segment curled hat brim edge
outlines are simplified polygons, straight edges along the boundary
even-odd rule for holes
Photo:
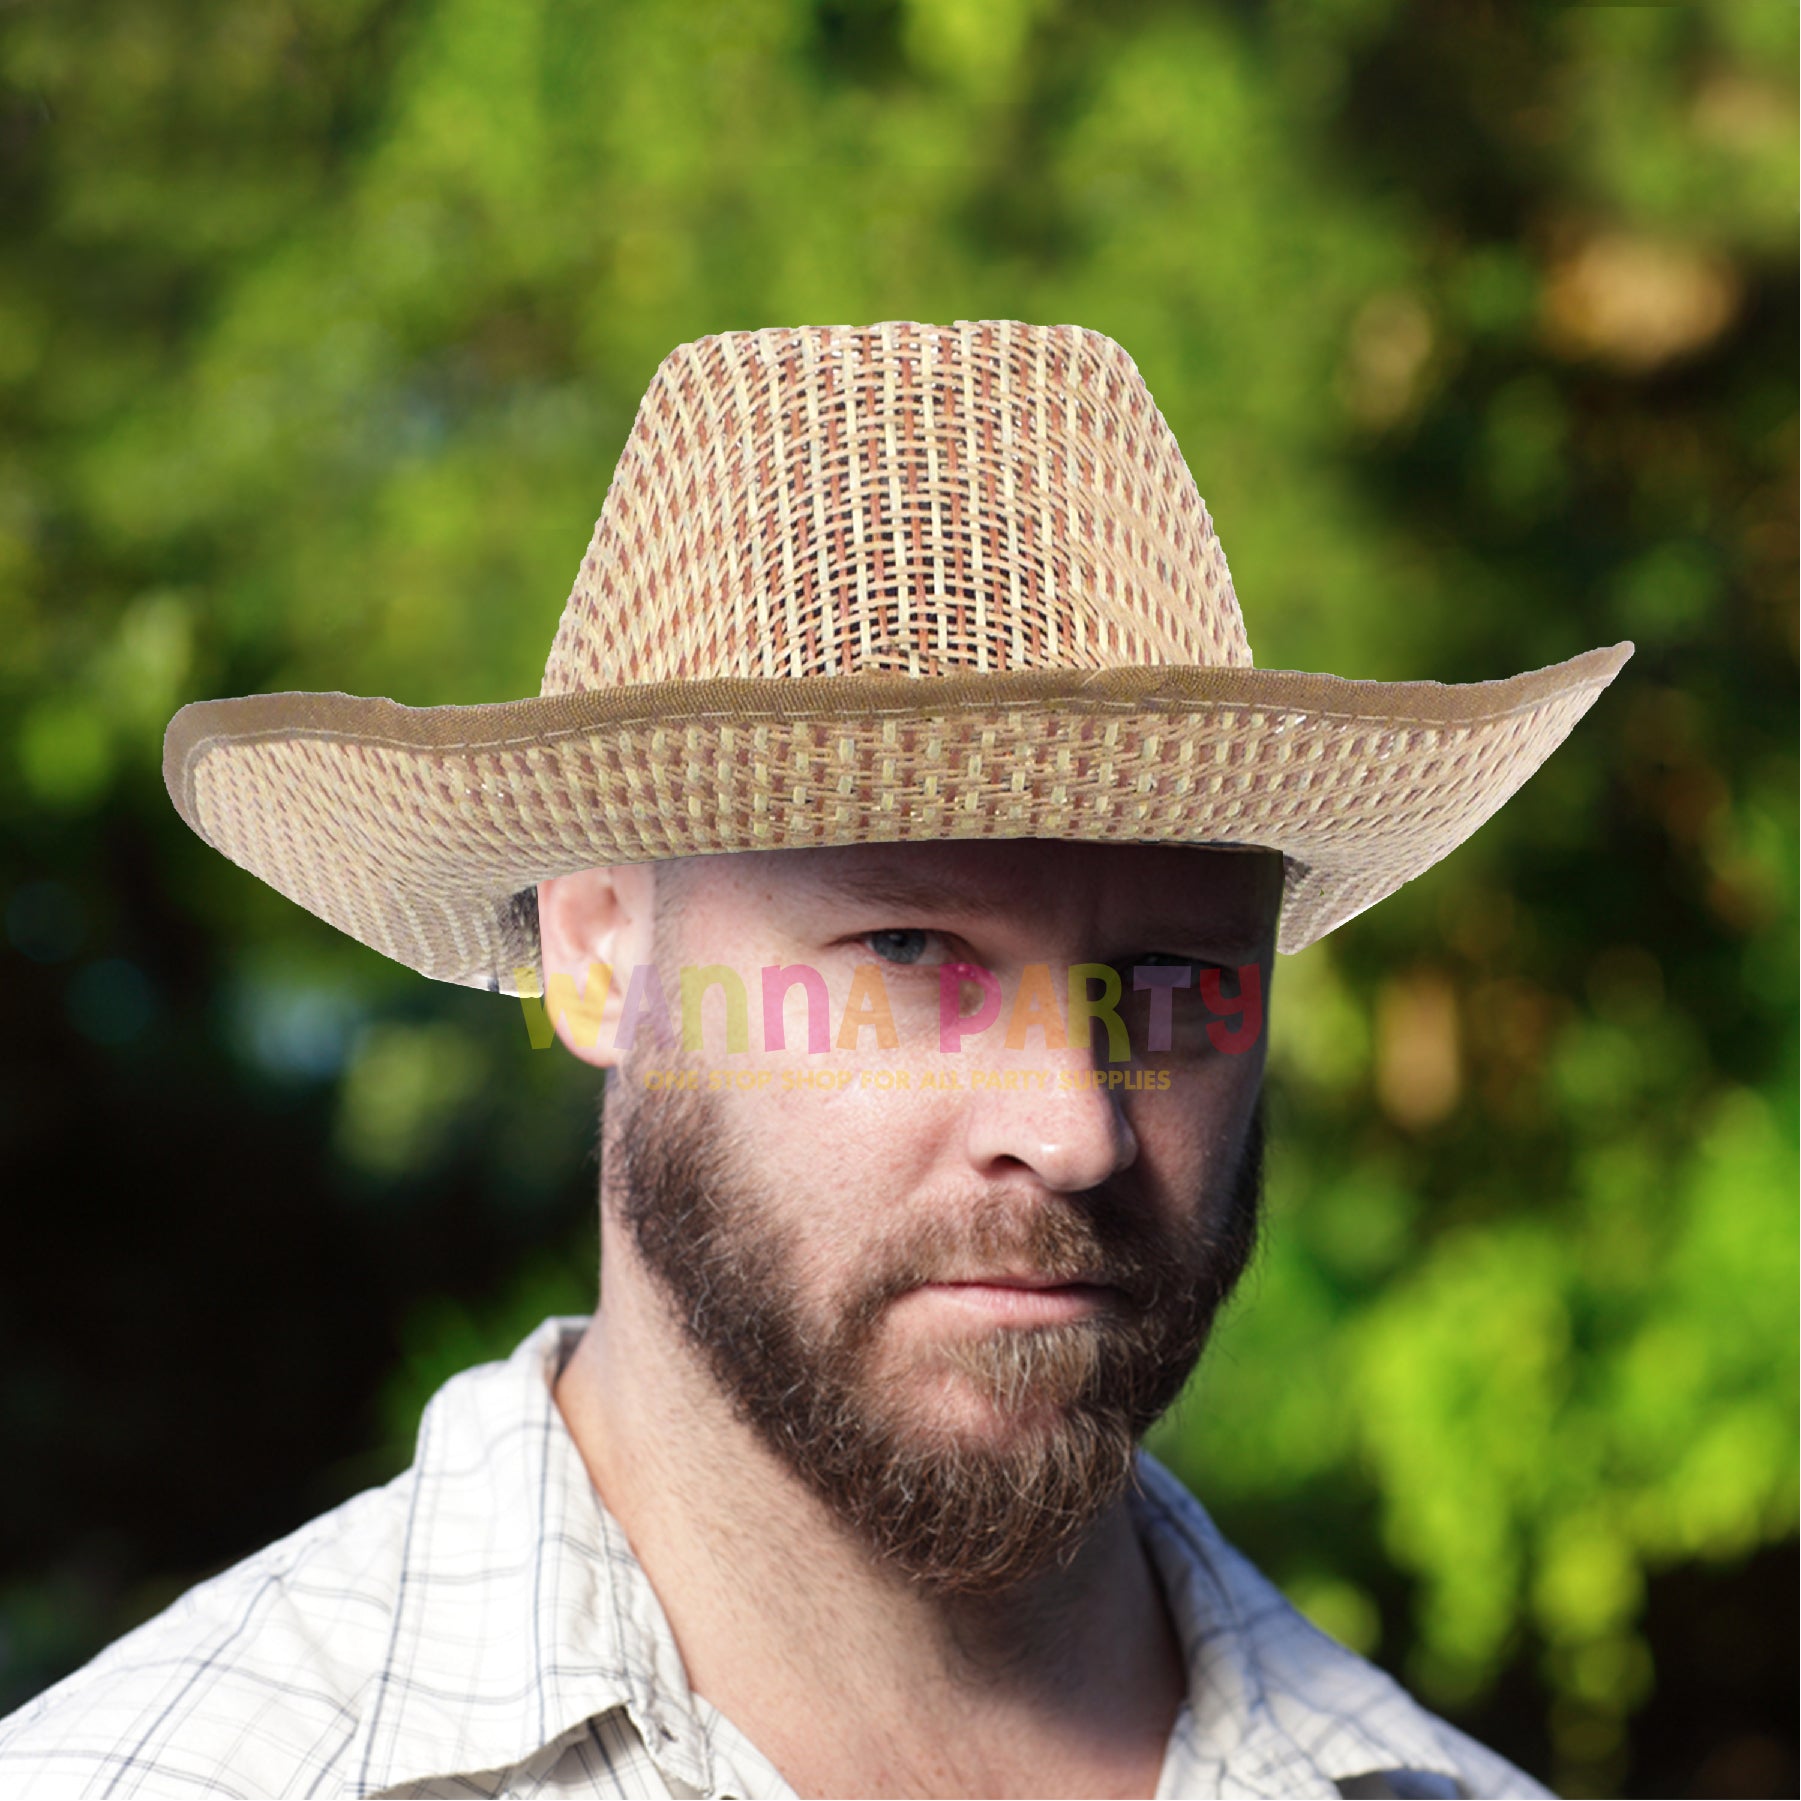
[[[1381,682],[1252,667],[1141,665],[1101,669],[675,680],[477,705],[416,708],[337,692],[292,692],[193,702],[174,715],[164,738],[163,776],[176,811],[206,843],[362,942],[433,978],[516,993],[511,972],[538,957],[505,903],[538,880],[584,866],[718,852],[918,838],[1039,836],[1093,841],[1263,844],[1289,859],[1278,948],[1295,952],[1412,878],[1466,839],[1538,768],[1634,652],[1624,641],[1506,679],[1471,683]],[[766,778],[731,805],[733,762]],[[828,733],[849,761],[826,768]],[[871,761],[892,773],[876,792]]]

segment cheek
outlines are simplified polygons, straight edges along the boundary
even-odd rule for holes
[[[956,1096],[922,1087],[919,1062],[886,1055],[863,1058],[835,1050],[828,1055],[808,1055],[804,992],[797,986],[789,994],[788,1049],[763,1050],[759,995],[750,1012],[751,1053],[685,1060],[706,1098],[728,1155],[780,1211],[784,1224],[803,1224],[811,1238],[826,1224],[833,1235],[853,1238],[892,1221],[910,1195],[926,1183],[956,1137]],[[832,1021],[841,1018],[845,996],[834,991]],[[703,1034],[723,1025],[704,1018]],[[779,964],[780,952],[769,950],[766,959]]]
[[[844,1247],[848,1257],[907,1218],[913,1197],[931,1184],[957,1134],[955,1108],[942,1097],[881,1081],[889,1070],[821,1070],[822,1086],[784,1086],[781,1079],[739,1111],[746,1138],[754,1147],[770,1192],[782,1197],[785,1218],[805,1217],[802,1227],[810,1239]]]
[[[1141,1168],[1163,1186],[1179,1191],[1192,1189],[1196,1181],[1214,1179],[1221,1169],[1233,1167],[1249,1130],[1261,1084],[1262,1058],[1249,1055],[1211,1059],[1187,1071],[1171,1071],[1171,1087],[1138,1096],[1129,1118],[1139,1142]]]
[[[936,1145],[954,1133],[952,1097],[919,1088],[919,1071],[898,1067],[833,1066],[821,1059],[821,1066],[776,1070],[762,1098],[771,1129],[803,1170],[856,1168],[864,1175],[878,1178],[885,1172],[906,1169],[934,1154]]]

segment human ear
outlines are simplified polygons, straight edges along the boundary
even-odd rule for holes
[[[600,1069],[617,1067],[623,1056],[616,1043],[625,989],[632,968],[653,956],[651,911],[655,883],[647,865],[619,865],[584,870],[545,880],[537,888],[545,1009],[559,1039],[574,1056]]]

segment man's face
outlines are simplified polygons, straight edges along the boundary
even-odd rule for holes
[[[703,1049],[682,1055],[640,1034],[610,1089],[606,1182],[611,1207],[711,1378],[743,1420],[882,1558],[939,1591],[994,1592],[1069,1554],[1125,1486],[1136,1440],[1176,1397],[1254,1246],[1260,1176],[1262,1037],[1236,1054],[1218,1048],[1197,986],[1202,969],[1224,969],[1227,994],[1253,965],[1266,995],[1282,866],[1268,853],[986,841],[699,858],[656,876],[655,957],[673,1001],[684,969],[727,964],[758,1000],[765,966],[807,965],[825,980],[835,1047],[860,966],[877,965],[894,1043],[881,1048],[873,1025],[855,1034],[858,1048],[725,1053],[724,1006],[703,1009]],[[1030,965],[1045,966],[1059,991],[1077,963],[1118,968],[1132,1057],[1110,1064],[1105,1032],[1058,1045],[1041,1027],[1005,1038]],[[977,964],[1000,988],[996,1024],[945,1048],[940,964]],[[1171,998],[1167,1048],[1149,1051],[1150,997],[1133,993],[1134,969],[1191,969]],[[785,1009],[788,1046],[806,1046],[806,995],[795,986]],[[960,990],[965,1015],[986,998],[974,984]],[[670,1087],[672,1068],[699,1086]]]

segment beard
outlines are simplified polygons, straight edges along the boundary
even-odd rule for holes
[[[777,1207],[732,1150],[716,1097],[701,1090],[636,1091],[613,1148],[619,1215],[684,1333],[733,1411],[877,1559],[939,1595],[993,1596],[1056,1564],[1067,1564],[1131,1481],[1137,1441],[1178,1397],[1258,1242],[1264,1126],[1261,1094],[1238,1162],[1222,1192],[1191,1193],[1173,1224],[1116,1184],[1072,1195],[993,1190],[974,1210],[942,1209],[871,1244],[860,1279],[831,1319],[812,1319],[800,1301],[801,1254]],[[921,1349],[899,1375],[885,1367],[879,1335],[891,1303],[921,1284],[983,1267],[1033,1272],[1043,1281],[1101,1283],[1114,1291],[1106,1308],[1076,1322],[952,1334]],[[975,1433],[908,1411],[902,1398],[920,1375],[977,1392],[999,1429]]]

